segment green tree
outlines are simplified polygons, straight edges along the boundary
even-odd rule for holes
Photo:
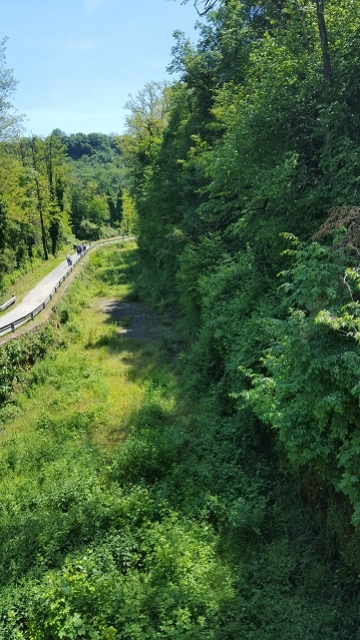
[[[30,150],[29,159],[32,165],[37,201],[37,208],[40,220],[42,241],[45,259],[48,257],[48,234],[51,239],[51,251],[55,255],[63,234],[68,228],[68,212],[64,200],[65,185],[68,173],[64,146],[58,137],[51,135],[44,140],[38,137],[32,137],[30,144]]]
[[[15,134],[19,133],[23,116],[16,113],[10,101],[11,96],[15,92],[17,83],[13,76],[11,69],[6,68],[6,54],[5,56],[7,38],[5,37],[0,42],[0,125],[0,139],[2,140],[11,139]]]
[[[64,139],[70,161],[71,221],[73,232],[78,238],[98,239],[105,231],[106,227],[117,227],[116,199],[119,188],[126,184],[126,171],[121,150],[120,138],[94,133],[89,135],[81,134],[76,134]],[[103,211],[100,217],[96,215],[96,202],[91,202],[96,195],[96,201],[106,200],[108,209],[107,214]],[[93,217],[98,218],[95,223]]]

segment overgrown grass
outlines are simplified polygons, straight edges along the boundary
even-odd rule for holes
[[[111,285],[102,278],[114,256],[120,264],[111,267],[113,273],[122,274],[127,267],[127,261],[118,259],[119,249],[102,249],[90,256],[88,268],[78,276],[65,299],[59,302],[57,310],[61,331],[63,347],[52,354],[51,358],[39,363],[32,369],[26,386],[17,398],[17,406],[22,409],[12,428],[17,433],[27,431],[32,420],[36,422],[37,416],[45,414],[51,419],[61,413],[64,419],[75,412],[90,413],[95,416],[92,426],[93,438],[100,442],[123,437],[124,429],[135,408],[141,404],[145,389],[139,382],[139,378],[130,372],[135,365],[140,372],[146,370],[155,352],[154,346],[130,345],[120,335],[116,326],[100,308],[98,295],[124,298],[130,291],[129,283],[121,282]],[[137,383],[130,380],[137,377]]]
[[[216,556],[216,535],[204,525],[188,522],[165,500],[156,501],[144,483],[153,484],[172,463],[174,453],[158,427],[180,423],[176,408],[176,384],[174,376],[162,360],[156,344],[125,338],[100,307],[99,302],[104,296],[121,297],[132,295],[124,274],[129,268],[128,252],[105,250],[94,254],[57,309],[56,348],[28,371],[25,382],[15,385],[13,399],[2,408],[0,495],[0,636],[8,638],[88,638],[205,637],[215,624],[223,601],[232,597],[230,574]],[[135,436],[138,429],[148,435],[146,446]],[[119,455],[125,435],[129,443],[123,454],[123,464]],[[64,580],[69,582],[65,599],[62,594]],[[75,595],[85,588],[80,600]]]
[[[264,438],[250,413],[222,416],[212,391],[193,398],[178,388],[189,368],[176,375],[161,342],[125,338],[120,326],[102,308],[103,298],[132,298],[135,294],[129,279],[133,272],[135,251],[109,247],[93,254],[58,306],[52,329],[54,345],[49,354],[25,371],[25,380],[14,381],[12,395],[0,411],[1,433],[0,460],[0,637],[9,640],[50,640],[80,638],[99,640],[276,640],[346,640],[356,617],[342,625],[341,620],[349,614],[349,605],[332,589],[336,580],[321,551],[320,522],[311,522],[311,512],[298,503],[287,482],[274,471]]]

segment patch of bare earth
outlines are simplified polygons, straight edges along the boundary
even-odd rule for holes
[[[112,319],[119,327],[119,333],[124,337],[147,340],[155,340],[164,335],[166,331],[159,321],[155,313],[147,308],[143,303],[134,301],[113,299],[104,299],[100,301],[100,309]]]

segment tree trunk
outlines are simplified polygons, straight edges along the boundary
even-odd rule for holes
[[[328,38],[325,20],[324,11],[324,0],[316,0],[317,19],[321,43],[322,54],[323,64],[323,74],[326,82],[330,87],[331,81],[331,68],[329,51]]]
[[[44,256],[45,260],[48,260],[49,256],[47,242],[45,226],[44,221],[42,201],[39,181],[37,173],[38,173],[38,170],[35,153],[35,143],[32,137],[31,145],[33,165],[35,172],[35,179],[37,196],[38,208],[40,219],[41,230],[42,242],[44,252]]]
[[[37,176],[36,178],[36,185],[38,204],[38,209],[40,218],[41,232],[44,255],[45,260],[48,260],[49,256],[48,251],[47,241],[43,215],[41,195],[39,182]]]

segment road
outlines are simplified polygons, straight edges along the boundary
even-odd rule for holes
[[[26,295],[20,303],[15,305],[11,310],[0,317],[0,336],[4,335],[20,326],[30,319],[29,317],[23,322],[18,321],[31,314],[38,309],[36,313],[40,312],[39,308],[48,298],[63,277],[73,269],[67,264],[67,260],[65,260],[44,278]],[[123,236],[122,238],[118,237],[99,241],[87,247],[88,251],[109,243],[130,242],[135,240],[135,236]],[[71,256],[73,266],[77,263],[81,256],[75,253]],[[8,326],[14,323],[13,328]]]
[[[11,323],[15,323],[41,305],[51,293],[61,278],[69,271],[69,267],[65,259],[63,262],[45,277],[24,297],[22,301],[5,314],[0,317],[0,334],[2,328]],[[72,256],[73,266],[79,258],[76,252]]]

